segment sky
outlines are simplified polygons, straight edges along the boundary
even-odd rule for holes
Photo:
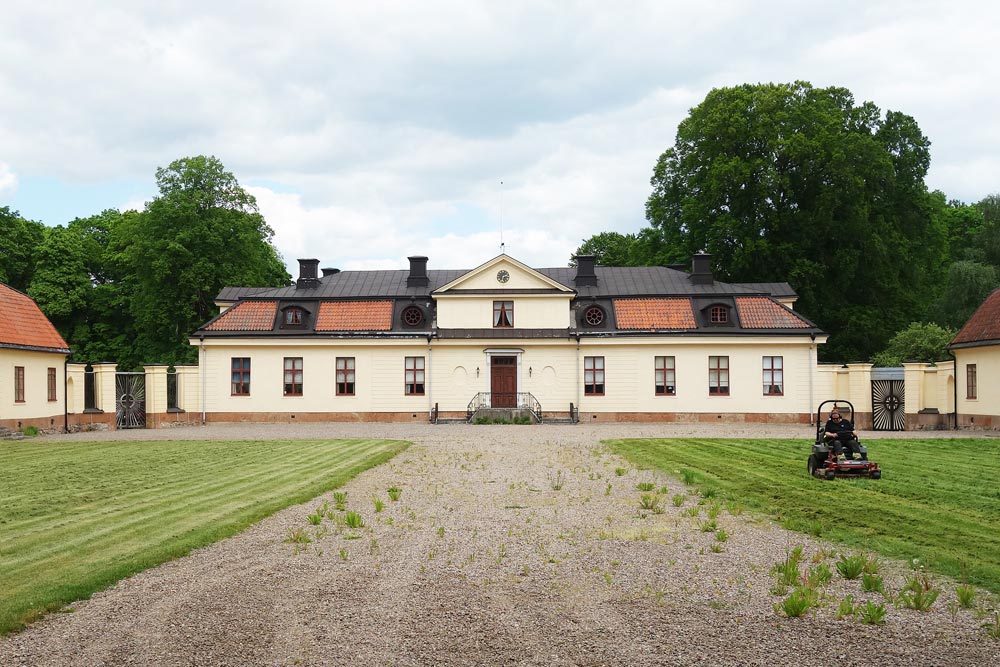
[[[255,198],[293,277],[301,257],[342,269],[406,268],[408,255],[427,255],[430,269],[474,268],[502,251],[534,267],[564,266],[582,240],[602,231],[636,232],[646,224],[644,209],[657,156],[673,144],[678,123],[714,88],[749,83],[807,81],[818,87],[843,86],[860,101],[912,115],[932,144],[927,186],[969,203],[1000,190],[1000,59],[995,54],[1000,2],[939,2],[600,1],[410,2],[118,2],[6,0],[0,15],[0,203],[53,227],[110,208],[141,210],[156,194],[155,171],[181,157],[214,154]]]

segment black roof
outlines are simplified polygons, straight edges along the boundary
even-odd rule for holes
[[[694,284],[686,272],[662,267],[598,267],[594,268],[598,279],[596,286],[576,287],[573,282],[577,269],[573,267],[545,268],[535,269],[540,273],[576,292],[581,296],[597,298],[608,297],[737,295],[760,294],[779,297],[795,296],[794,290],[786,283],[743,283],[731,284],[716,281],[710,284]],[[316,288],[297,288],[293,286],[277,288],[253,288],[225,287],[216,299],[233,301],[243,298],[290,299],[360,299],[397,297],[416,298],[429,296],[434,291],[468,273],[467,270],[427,270],[429,285],[422,287],[406,287],[409,270],[344,271],[320,278]]]

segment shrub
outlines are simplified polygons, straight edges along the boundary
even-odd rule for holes
[[[402,490],[395,486],[393,486],[388,488],[387,492],[389,497],[391,501],[397,501],[401,498]]]
[[[976,598],[976,591],[973,586],[966,584],[961,584],[956,589],[956,594],[959,605],[963,608],[970,608],[974,605]]]
[[[854,616],[858,611],[858,607],[854,605],[853,595],[847,595],[839,604],[838,608],[835,614],[837,619],[841,619]]]
[[[859,614],[861,622],[865,624],[880,625],[884,624],[886,612],[885,606],[881,603],[875,605],[872,601],[867,601],[864,606],[859,609]]]
[[[841,554],[840,558],[836,565],[837,570],[845,579],[852,580],[856,579],[863,573],[866,561],[863,555],[857,554],[849,556],[845,554]]]
[[[659,497],[653,494],[643,494],[640,499],[639,509],[655,511],[660,507],[659,502]]]
[[[29,425],[22,430],[23,435],[30,437],[36,437],[39,433],[38,428],[32,425]]]
[[[792,593],[780,603],[774,605],[776,613],[783,613],[786,617],[791,618],[798,617],[804,615],[809,609],[815,605],[818,599],[818,595],[815,590],[807,587],[799,587],[792,591]]]
[[[884,593],[884,583],[882,577],[873,574],[865,573],[862,576],[862,590],[869,592],[875,592]]]
[[[994,617],[980,627],[986,631],[987,636],[995,640],[1000,640],[1000,612],[994,612]]]
[[[800,579],[799,564],[799,558],[795,556],[795,551],[787,554],[785,559],[776,563],[771,569],[770,574],[778,579],[780,584],[788,586],[794,586],[798,584]]]
[[[828,565],[824,563],[815,566],[809,569],[807,576],[807,581],[809,586],[815,588],[827,584],[832,578],[832,573]]]
[[[353,529],[363,528],[365,524],[361,515],[354,511],[348,511],[345,516],[345,522],[347,526]]]
[[[903,606],[921,611],[928,611],[934,603],[941,592],[934,588],[926,575],[911,577],[897,598]]]
[[[676,494],[672,496],[672,504],[676,507],[680,507],[684,505],[687,496],[680,494]]]
[[[692,470],[684,468],[680,470],[681,477],[684,484],[689,486],[694,484],[697,482],[698,476],[696,472]]]
[[[636,484],[636,489],[642,492],[650,492],[655,489],[655,485],[650,482],[643,482]]]
[[[616,476],[624,476],[628,472],[626,468],[618,467],[616,469],[615,467],[615,472]]]

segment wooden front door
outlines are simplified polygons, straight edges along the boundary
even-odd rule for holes
[[[517,404],[516,398],[517,390],[517,357],[503,357],[493,356],[491,360],[491,408],[514,408]]]

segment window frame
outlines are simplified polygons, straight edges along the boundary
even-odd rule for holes
[[[602,396],[606,395],[606,365],[604,356],[584,356],[584,396]]]
[[[784,396],[784,384],[783,380],[784,374],[783,355],[764,355],[762,358],[762,387],[764,396]],[[778,360],[778,367],[774,366],[774,360]],[[775,374],[777,374],[777,380],[775,383]],[[768,380],[770,373],[770,383]],[[766,365],[770,362],[771,366]],[[773,390],[777,387],[777,391]]]
[[[495,300],[493,303],[493,328],[514,328],[514,304],[513,300]],[[503,323],[503,318],[506,318],[506,323]]]
[[[304,362],[302,357],[283,357],[283,396],[299,397],[303,396]],[[291,373],[291,382],[288,381],[288,374]],[[291,361],[291,367],[288,366]],[[295,366],[298,361],[298,367]],[[298,392],[295,391],[297,386]]]
[[[729,324],[729,308],[723,305],[712,305],[709,309],[709,322],[714,325],[721,324]]]
[[[230,374],[231,396],[251,396],[251,357],[231,357],[231,372]],[[238,383],[233,381],[233,376],[239,372],[240,378]],[[237,383],[241,388],[245,388],[245,391],[235,391]],[[241,361],[240,368],[236,368],[236,361]],[[246,362],[244,367],[242,362]]]
[[[708,358],[708,369],[709,373],[708,378],[708,392],[709,396],[731,396],[731,384],[729,360],[729,355],[710,355]],[[724,359],[725,366],[722,365]],[[715,374],[713,382],[713,373]]]
[[[654,355],[654,396],[676,396],[676,357],[672,355]],[[663,373],[663,383],[659,382],[658,373]],[[672,378],[673,382],[668,381]]]
[[[302,326],[305,321],[305,311],[301,307],[295,306],[289,306],[284,311],[284,326]]]
[[[14,366],[14,403],[25,403],[25,366]]]
[[[49,402],[54,402],[58,400],[56,367],[47,367],[47,397]]]
[[[968,400],[978,400],[978,389],[977,368],[977,364],[966,364],[966,381],[967,387],[966,398]]]
[[[335,357],[335,395],[340,396],[356,396],[356,357]]]
[[[406,356],[404,359],[404,396],[421,396],[425,395],[426,385],[426,360],[424,356]],[[418,373],[420,377],[420,381],[418,383]]]

